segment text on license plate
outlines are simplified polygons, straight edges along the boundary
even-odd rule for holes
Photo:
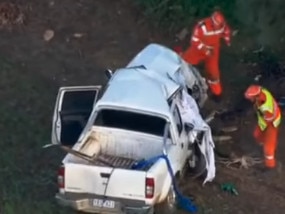
[[[115,208],[115,201],[109,200],[97,199],[93,199],[93,206],[99,207],[110,208]]]

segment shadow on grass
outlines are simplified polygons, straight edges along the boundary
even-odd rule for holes
[[[1,88],[0,95],[0,131],[1,135],[0,148],[0,181],[1,185],[0,192],[0,213],[7,214],[56,214],[73,213],[70,211],[58,206],[53,198],[56,191],[56,171],[63,154],[56,150],[50,150],[46,151],[42,149],[43,145],[49,143],[50,139],[50,131],[52,111],[58,87],[53,82],[48,82],[37,74],[33,74],[23,68],[0,57],[0,70],[1,74],[0,83]]]

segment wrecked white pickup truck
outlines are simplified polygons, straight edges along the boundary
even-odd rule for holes
[[[183,124],[178,105],[182,90],[186,87],[201,107],[207,98],[207,87],[205,82],[194,68],[187,64],[173,51],[163,46],[156,44],[150,44],[139,53],[135,57],[125,68],[117,69],[114,73],[108,70],[109,80],[105,87],[95,86],[62,87],[59,91],[55,106],[52,131],[52,143],[60,146],[68,151],[58,172],[58,185],[59,191],[56,195],[57,201],[61,204],[81,211],[93,213],[170,213],[175,201],[175,193],[167,166],[163,159],[159,159],[148,167],[140,169],[133,169],[134,164],[141,160],[147,160],[153,157],[163,154],[167,155],[176,178],[180,177],[196,154],[193,145],[197,144],[198,132],[189,128],[189,124]]]

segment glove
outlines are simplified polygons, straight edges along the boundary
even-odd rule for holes
[[[213,55],[212,54],[212,50],[211,49],[207,49],[206,51],[206,55],[209,56]]]
[[[206,57],[207,56],[211,56],[213,53],[213,49],[205,46],[201,49],[205,52]]]

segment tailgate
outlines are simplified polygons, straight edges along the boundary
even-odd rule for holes
[[[69,163],[65,165],[65,191],[73,193],[86,193],[98,195],[103,195],[111,197],[138,200],[145,200],[145,184],[146,172],[133,170],[124,169],[101,166],[88,165],[80,164]]]

